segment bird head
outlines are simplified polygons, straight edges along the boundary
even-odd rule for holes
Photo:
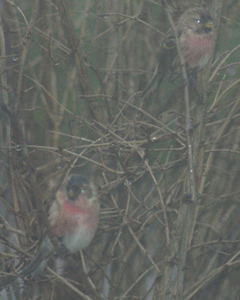
[[[66,192],[69,200],[73,201],[77,200],[79,195],[83,195],[87,194],[88,197],[90,192],[89,182],[85,179],[79,175],[74,174],[69,176],[66,186]]]
[[[204,8],[190,8],[180,17],[178,25],[179,25],[178,28],[180,32],[185,31],[186,29],[199,34],[209,33],[209,32],[213,31],[213,20],[210,11]]]

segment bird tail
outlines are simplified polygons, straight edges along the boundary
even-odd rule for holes
[[[41,244],[38,252],[33,260],[21,270],[19,275],[23,278],[31,275],[34,276],[41,274],[44,270],[46,266],[51,253],[52,247],[51,243],[49,239],[50,238],[46,238]]]

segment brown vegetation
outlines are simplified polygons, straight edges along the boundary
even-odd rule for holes
[[[240,126],[239,33],[240,1],[226,1],[221,11],[221,1],[211,1],[216,22],[216,49],[213,58],[205,69],[197,75],[198,80],[168,83],[167,75],[161,86],[142,99],[140,93],[148,83],[157,64],[159,47],[167,31],[186,7],[200,5],[203,1],[170,1],[171,8],[162,6],[161,1],[128,0],[85,0],[24,0],[2,0],[0,4],[1,11],[0,34],[1,93],[0,128],[1,179],[0,190],[0,283],[6,283],[1,293],[1,299],[66,299],[240,299],[239,277],[240,244]],[[7,286],[9,273],[14,277],[36,251],[46,219],[46,213],[56,190],[67,173],[72,171],[94,177],[99,189],[101,208],[101,220],[98,231],[91,245],[79,255],[70,257],[56,264],[54,259],[42,276],[24,281],[18,279]]]

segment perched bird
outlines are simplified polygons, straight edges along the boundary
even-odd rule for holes
[[[68,179],[67,184],[64,186],[57,192],[55,201],[52,204],[49,211],[49,223],[52,232],[57,238],[66,251],[70,253],[74,253],[88,246],[93,238],[97,228],[99,216],[99,204],[96,189],[93,183],[89,182],[78,175],[71,175]],[[43,240],[35,257],[31,263],[23,268],[19,275],[21,277],[25,277],[31,275],[36,275],[42,272],[46,266],[48,260],[54,249],[54,247],[48,235]]]
[[[186,66],[188,72],[198,71],[206,65],[210,58],[213,51],[214,43],[213,24],[213,20],[209,10],[202,8],[190,8],[181,15],[176,26],[177,34],[182,53]],[[155,70],[152,78],[140,96],[145,96],[152,88],[156,80],[159,86],[161,82],[169,69],[170,71],[170,81],[176,79],[181,73],[180,61],[177,52],[175,35],[171,32],[169,32],[166,39],[163,42],[161,46],[161,52],[159,58],[159,63]]]

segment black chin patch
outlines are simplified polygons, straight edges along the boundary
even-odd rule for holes
[[[207,33],[212,32],[212,28],[206,27],[204,27],[204,32]]]

